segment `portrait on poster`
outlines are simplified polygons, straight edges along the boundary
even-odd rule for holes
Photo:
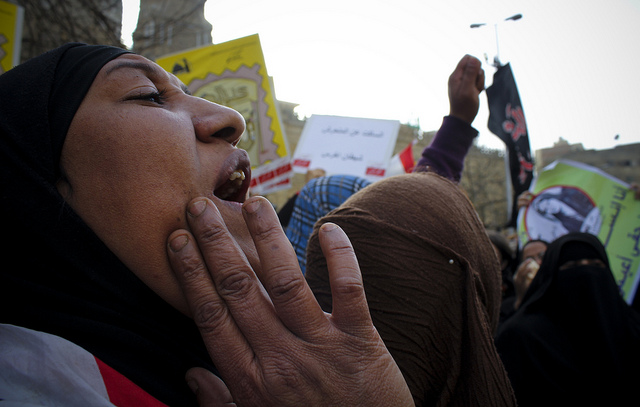
[[[630,303],[636,295],[640,281],[640,200],[635,200],[629,185],[597,168],[581,163],[569,160],[558,160],[544,168],[534,179],[529,192],[533,194],[533,198],[526,207],[520,209],[518,219],[518,236],[520,248],[530,240],[542,240],[550,242],[570,232],[585,232],[597,236],[603,244],[607,253],[613,275],[625,300]]]
[[[542,190],[531,202],[525,213],[525,223],[530,239],[536,239],[548,241],[552,241],[561,236],[570,232],[584,232],[598,235],[602,221],[599,208],[587,192],[577,187],[568,185],[561,185]]]

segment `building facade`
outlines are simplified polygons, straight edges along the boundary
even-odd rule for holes
[[[206,19],[204,15],[204,7],[207,0],[141,0],[137,26],[133,34],[133,51],[154,60],[161,56],[178,52],[193,48],[212,44],[212,26]]]
[[[561,138],[552,147],[536,151],[536,164],[538,171],[554,161],[561,158],[575,161],[595,167],[613,176],[626,183],[640,183],[640,143],[636,143],[621,145],[615,147],[611,149],[599,150],[585,150],[582,144],[570,144],[565,140]]]

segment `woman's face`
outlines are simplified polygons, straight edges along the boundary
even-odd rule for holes
[[[525,260],[530,258],[540,265],[541,265],[543,259],[547,249],[547,245],[545,243],[538,241],[534,241],[527,243],[524,247],[522,251],[522,259]]]
[[[241,205],[246,195],[250,178],[250,166],[246,152],[234,147],[244,130],[244,119],[236,111],[187,94],[184,86],[178,79],[147,59],[138,55],[126,54],[106,64],[99,73],[71,123],[62,152],[61,165],[65,178],[56,185],[64,198],[110,249],[147,285],[173,306],[186,313],[187,307],[179,287],[171,271],[166,252],[166,240],[171,231],[187,227],[185,212],[187,203],[195,197],[204,196],[211,198],[220,210],[229,228],[255,266],[255,251],[241,214]]]

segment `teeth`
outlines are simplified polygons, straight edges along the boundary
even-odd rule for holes
[[[237,179],[238,179],[241,181],[245,180],[245,176],[244,172],[240,170],[236,170],[229,176],[229,180],[233,181]]]
[[[233,195],[235,195],[242,185],[242,184],[246,177],[242,170],[235,170],[228,178],[230,182],[215,192],[217,196],[222,199],[226,199]]]

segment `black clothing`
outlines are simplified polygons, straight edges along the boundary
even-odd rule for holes
[[[623,405],[622,401],[635,399],[635,386],[638,380],[637,368],[640,364],[640,316],[622,298],[609,267],[609,262],[604,248],[597,237],[584,233],[569,233],[549,245],[541,266],[516,313],[499,328],[496,338],[496,346],[511,380],[519,406],[566,405]],[[606,266],[569,264],[567,269],[559,270],[564,263],[580,259],[600,259]]]
[[[186,370],[197,365],[214,369],[195,324],[187,317],[169,305],[138,279],[103,243],[64,201],[54,185],[60,176],[59,161],[64,140],[72,119],[98,72],[106,63],[128,51],[112,47],[68,44],[31,60],[0,76],[0,110],[2,117],[0,124],[0,207],[4,217],[5,239],[0,251],[5,264],[0,271],[0,321],[60,336],[84,348],[164,403],[177,406],[195,405],[196,400],[184,380]]]

